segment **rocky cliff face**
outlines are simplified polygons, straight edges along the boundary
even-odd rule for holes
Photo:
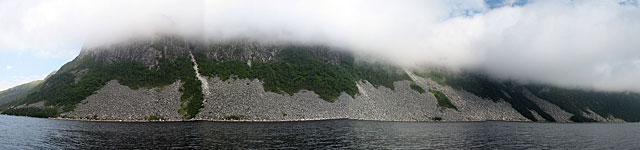
[[[339,50],[335,48],[321,45],[303,45],[287,43],[268,43],[252,40],[242,39],[219,42],[209,42],[187,41],[184,39],[176,37],[168,37],[164,36],[151,40],[140,40],[89,48],[83,48],[77,59],[88,57],[93,58],[97,61],[104,62],[108,64],[119,61],[128,60],[139,62],[147,66],[152,67],[158,64],[158,59],[165,57],[172,58],[184,56],[188,56],[189,52],[205,54],[209,59],[223,61],[230,61],[230,60],[247,62],[251,61],[268,62],[279,62],[278,53],[282,51],[284,47],[298,47],[310,51],[317,57],[330,64],[338,64],[347,57],[353,56],[347,52]]]
[[[151,67],[158,65],[158,59],[165,57],[169,57],[173,58],[181,56],[187,56],[194,46],[192,45],[198,45],[185,42],[184,39],[173,37],[159,37],[158,39],[152,40],[139,40],[107,45],[96,47],[89,47],[83,48],[79,55],[76,59],[91,58],[99,62],[103,62],[106,64],[111,64],[120,61],[134,61],[142,63],[146,66]],[[171,52],[171,55],[167,54]]]
[[[236,40],[234,41],[230,41],[207,44],[204,48],[199,50],[199,52],[204,52],[209,59],[218,60],[239,60],[247,62],[249,61],[272,62],[280,61],[277,54],[282,51],[284,47],[290,46],[294,46],[302,48],[311,52],[317,57],[330,64],[339,64],[342,58],[352,56],[345,52],[327,46],[317,45],[298,45],[283,43],[266,43],[249,40]]]

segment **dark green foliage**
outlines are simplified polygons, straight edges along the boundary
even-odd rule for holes
[[[89,57],[75,60],[62,67],[61,71],[52,76],[34,92],[22,98],[11,105],[22,104],[28,104],[40,101],[45,99],[45,105],[52,106],[62,107],[63,112],[72,111],[76,105],[89,96],[93,94],[111,80],[118,80],[120,84],[127,86],[133,89],[165,86],[179,80],[185,83],[181,89],[183,106],[180,111],[187,119],[194,117],[202,106],[202,101],[203,97],[200,87],[201,83],[196,79],[193,64],[188,57],[179,57],[173,60],[163,59],[159,59],[159,64],[152,69],[140,63],[132,61],[119,61],[111,64],[105,65],[101,62],[97,62],[93,59]],[[76,82],[76,76],[72,72],[77,70],[89,70],[83,75],[79,76],[80,80]]]
[[[243,79],[258,79],[264,82],[265,91],[277,93],[286,93],[291,95],[304,89],[313,91],[319,95],[323,99],[332,102],[336,99],[344,92],[352,96],[358,93],[356,85],[356,80],[366,80],[375,85],[381,85],[394,89],[393,82],[409,78],[406,74],[392,71],[378,66],[368,65],[354,65],[353,61],[344,60],[338,65],[332,65],[324,62],[302,47],[292,46],[287,46],[278,55],[281,61],[268,63],[258,62],[253,62],[250,68],[246,63],[239,61],[219,61],[209,60],[205,55],[199,54],[195,54],[196,58],[200,65],[200,72],[204,75],[213,77],[215,76],[219,77],[223,80],[227,80],[233,76]]]
[[[431,117],[430,119],[434,121],[440,121],[443,119],[440,117]]]
[[[410,86],[410,88],[420,93],[421,94],[426,92],[423,88],[414,83],[411,83]]]
[[[229,116],[225,116],[224,119],[227,120],[243,120],[247,119],[247,117],[243,115],[233,115]]]
[[[429,89],[429,93],[430,91],[436,97],[438,104],[439,107],[443,109],[449,108],[453,109],[457,111],[459,111],[455,105],[453,104],[452,103],[445,94],[435,89]]]
[[[153,115],[152,116],[148,116],[143,119],[147,120],[166,120],[162,117]]]
[[[25,107],[27,108],[22,108],[10,109],[3,112],[1,113],[3,114],[21,116],[27,116],[34,117],[45,118],[56,117],[58,113],[57,109],[53,108],[43,108],[29,107]]]
[[[597,121],[593,119],[587,118],[581,115],[575,115],[571,117],[570,116],[570,120],[574,122],[597,122]]]
[[[210,76],[217,76],[224,80],[228,79],[233,75],[243,79],[259,79],[264,82],[265,91],[280,93],[294,94],[303,89],[314,91],[323,99],[330,101],[334,101],[343,91],[352,96],[358,92],[353,77],[345,68],[339,66],[327,64],[313,57],[308,53],[303,52],[299,53],[289,52],[293,50],[286,50],[282,52],[284,62],[274,63],[266,63],[256,62],[250,67],[243,62],[237,61],[216,62],[210,61],[202,55],[195,56],[201,67],[200,71],[203,75]]]
[[[405,80],[412,81],[410,77],[404,72],[399,68],[387,65],[376,63],[356,63],[351,69],[353,73],[357,80],[365,80],[377,87],[381,85],[391,89],[395,89],[394,84],[392,84],[396,81],[400,81]]]

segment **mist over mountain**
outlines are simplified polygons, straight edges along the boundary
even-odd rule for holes
[[[5,22],[0,30],[0,49],[22,51],[46,51],[63,43],[85,43],[85,47],[108,44],[132,38],[148,38],[159,32],[177,34],[195,39],[216,40],[234,39],[240,37],[271,41],[325,44],[331,45],[402,66],[446,68],[453,71],[462,70],[473,70],[483,72],[496,79],[510,79],[518,81],[551,84],[564,87],[614,91],[640,91],[640,53],[637,49],[640,45],[635,39],[640,39],[640,11],[636,1],[599,1],[591,0],[569,1],[542,0],[530,1],[498,1],[489,3],[481,0],[469,1],[444,0],[430,1],[387,1],[383,0],[363,1],[308,1],[281,0],[277,1],[97,1],[45,1],[37,3],[14,1],[1,1],[0,18]]]
[[[30,52],[47,51],[54,54],[61,45],[82,43],[82,51],[74,60],[66,64],[56,73],[24,94],[12,95],[11,100],[0,107],[7,114],[44,117],[120,119],[131,120],[152,118],[217,120],[222,119],[300,119],[315,111],[313,118],[349,118],[379,120],[484,120],[581,122],[588,121],[639,121],[635,113],[640,104],[637,100],[640,89],[640,43],[634,41],[640,34],[640,9],[635,1],[459,1],[453,0],[431,1],[305,1],[284,0],[280,1],[135,1],[44,1],[39,3],[2,1],[0,19],[9,21],[0,28],[0,50]],[[296,105],[307,106],[304,110],[289,110]],[[251,113],[240,115],[242,109],[257,109]],[[396,110],[404,111],[388,114],[381,110]],[[121,102],[130,102],[131,108],[123,106]],[[377,106],[386,103],[398,103],[392,106]],[[278,116],[287,111],[293,116]],[[114,93],[127,93],[123,98]],[[112,110],[128,110],[116,114]],[[361,100],[373,101],[363,105]],[[419,103],[418,107],[404,106]],[[271,102],[281,98],[283,102]]]
[[[640,149],[640,41],[640,5],[637,0],[271,0],[90,0],[44,0],[10,1],[0,0],[0,132],[0,149],[169,149],[295,148],[301,149],[545,149]]]

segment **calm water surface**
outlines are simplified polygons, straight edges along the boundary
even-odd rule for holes
[[[603,123],[581,124],[538,123],[493,122],[445,123],[405,122],[386,122],[342,120],[298,122],[258,123],[197,122],[126,123],[112,122],[91,122],[54,120],[0,115],[0,149],[141,149],[182,149],[186,148],[205,149],[263,149],[267,148],[290,149],[308,148],[329,149],[336,148],[361,149],[531,149],[640,149],[640,123]]]

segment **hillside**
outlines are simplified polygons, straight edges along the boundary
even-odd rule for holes
[[[59,71],[49,77],[29,93],[1,106],[3,114],[78,119],[123,120],[288,120],[343,118],[373,120],[412,121],[477,121],[490,120],[568,122],[589,122],[640,121],[640,95],[635,93],[608,93],[565,89],[542,85],[522,85],[514,82],[492,80],[480,74],[469,72],[457,75],[451,75],[430,71],[404,69],[387,64],[365,61],[337,48],[319,45],[284,43],[266,43],[244,39],[228,41],[204,42],[187,41],[176,37],[165,36],[146,41],[132,41],[92,48],[84,48],[78,57],[61,67]]]
[[[0,105],[2,105],[11,101],[22,95],[31,90],[38,85],[44,81],[42,80],[36,80],[38,81],[34,81],[20,85],[14,87],[3,91],[0,91]]]
[[[555,105],[572,114],[571,121],[580,122],[592,122],[601,121],[607,118],[618,118],[625,121],[634,122],[640,121],[640,94],[629,92],[604,92],[574,89],[570,89],[538,84],[520,84],[514,81],[498,81],[477,73],[465,73],[458,75],[450,75],[436,72],[420,73],[419,75],[436,81],[438,84],[450,86],[458,90],[463,90],[488,99],[497,100],[505,100],[514,106],[514,108],[527,118],[535,118],[533,113],[536,113],[546,120],[553,120],[554,118],[548,114],[535,103],[536,99],[547,101]],[[594,120],[594,116],[603,116],[606,118],[597,118],[600,120]]]

